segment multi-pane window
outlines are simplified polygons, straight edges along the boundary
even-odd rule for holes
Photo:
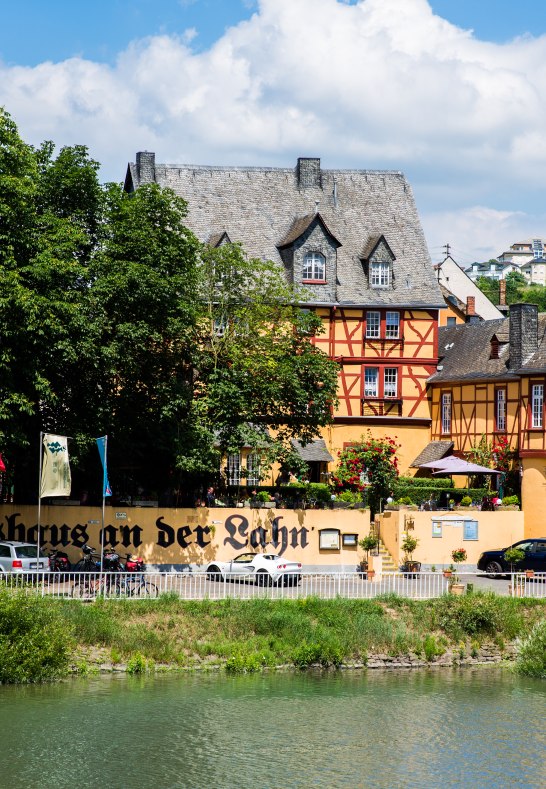
[[[506,389],[496,389],[496,396],[495,412],[496,422],[496,430],[500,432],[506,431]]]
[[[250,453],[247,458],[247,484],[250,486],[254,486],[260,484],[260,456],[256,453]]]
[[[543,428],[544,384],[535,384],[532,386],[531,401],[531,428]]]
[[[400,312],[391,312],[387,311],[386,314],[385,335],[387,339],[398,339],[400,331]]]
[[[380,313],[375,311],[368,311],[366,314],[366,338],[380,338]]]
[[[370,283],[371,287],[385,287],[390,285],[390,264],[386,262],[372,262],[370,265]]]
[[[318,280],[325,281],[325,266],[326,264],[325,257],[321,254],[317,252],[310,252],[305,255],[303,263],[303,280]]]
[[[384,368],[384,398],[396,398],[398,393],[398,368]]]
[[[241,458],[239,453],[235,453],[233,454],[229,454],[227,460],[227,479],[228,485],[240,485],[241,477]]]
[[[451,434],[451,418],[452,408],[451,393],[447,393],[442,393],[441,404],[441,416],[442,434]]]
[[[378,397],[378,368],[372,367],[366,367],[365,370],[364,393],[365,397]]]

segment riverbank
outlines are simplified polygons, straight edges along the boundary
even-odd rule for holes
[[[326,667],[415,668],[431,665],[464,665],[512,659],[515,639],[529,632],[535,622],[546,619],[546,601],[503,597],[481,593],[419,601],[392,596],[371,600],[305,598],[296,600],[266,600],[182,601],[172,595],[145,601],[124,600],[87,603],[74,600],[57,600],[0,592],[0,682],[39,681],[59,677],[71,672],[85,674],[102,670],[135,673],[158,670],[226,670],[232,672],[258,671],[283,667],[304,668],[314,665]]]

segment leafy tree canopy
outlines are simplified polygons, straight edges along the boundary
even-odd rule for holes
[[[90,452],[96,436],[108,434],[110,475],[113,487],[165,489],[201,475],[214,474],[224,453],[246,446],[261,451],[265,461],[286,460],[291,451],[290,438],[310,441],[331,418],[337,387],[337,367],[313,342],[322,327],[319,317],[300,308],[306,297],[287,285],[283,273],[273,263],[247,258],[240,246],[228,244],[214,249],[200,243],[185,225],[187,204],[170,190],[147,184],[128,196],[118,184],[100,185],[97,165],[84,146],[64,147],[57,155],[50,141],[36,149],[23,142],[10,115],[0,110],[0,320],[2,325],[0,364],[0,445],[11,469],[16,469],[18,494],[27,499],[35,487],[35,463],[39,430],[70,435],[73,464],[82,477],[98,464]]]

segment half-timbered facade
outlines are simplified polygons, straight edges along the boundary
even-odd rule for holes
[[[217,245],[229,240],[240,243],[249,256],[276,261],[290,281],[303,286],[310,295],[306,307],[320,314],[326,331],[315,339],[318,346],[340,363],[339,404],[332,427],[324,431],[323,439],[333,456],[347,443],[357,440],[369,427],[376,436],[396,435],[400,444],[401,467],[405,468],[429,437],[430,421],[426,381],[437,369],[438,313],[446,307],[430,260],[410,186],[401,172],[357,170],[325,170],[317,158],[299,158],[295,168],[225,167],[156,164],[154,153],[141,152],[128,167],[125,188],[130,192],[145,183],[156,183],[172,189],[188,202],[188,225],[202,241]]]
[[[432,424],[431,435],[433,441],[453,443],[453,452],[462,456],[479,443],[483,435],[490,442],[503,437],[517,454],[520,466],[526,534],[530,536],[543,536],[543,514],[546,509],[546,425],[545,402],[546,370],[546,315],[538,315],[536,306],[528,304],[511,305],[509,318],[439,329],[438,369],[429,381]]]

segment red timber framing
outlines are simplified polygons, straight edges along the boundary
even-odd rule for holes
[[[334,307],[316,309],[325,325],[325,333],[316,337],[314,344],[340,363],[339,386],[339,407],[335,415],[336,419],[378,416],[396,418],[428,418],[426,380],[436,370],[437,358],[438,314],[436,310],[421,310],[374,307]],[[365,393],[366,369],[377,370],[377,392],[373,395]]]

